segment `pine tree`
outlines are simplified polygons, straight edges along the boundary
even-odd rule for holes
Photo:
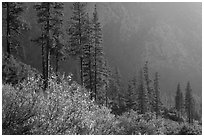
[[[139,78],[138,93],[138,100],[137,98],[138,104],[138,109],[140,114],[143,114],[147,112],[148,110],[148,104],[147,91],[145,87],[144,80],[143,71],[141,70],[139,74]]]
[[[148,111],[154,112],[152,111],[154,111],[154,107],[155,101],[154,103],[155,99],[154,98],[155,96],[152,88],[151,85],[152,82],[150,78],[149,73],[148,61],[147,60],[143,68],[144,75],[144,79],[145,83],[144,83],[146,87],[147,93],[148,103],[149,101],[148,106]]]
[[[108,105],[108,91],[110,84],[110,78],[111,74],[109,73],[111,73],[109,65],[107,60],[105,60],[104,69],[105,74],[104,72],[104,77],[103,81],[105,85],[105,104],[107,108]]]
[[[61,60],[65,58],[65,46],[63,42],[64,38],[64,34],[62,29],[63,23],[63,19],[64,13],[63,15],[64,4],[59,2],[55,2],[53,7],[52,16],[53,16],[52,19],[52,28],[51,28],[53,32],[53,48],[52,46],[50,53],[51,51],[51,56],[52,54],[55,58],[55,73],[57,74],[59,66],[59,60]]]
[[[80,68],[81,82],[82,86],[84,84],[83,75],[83,66],[84,50],[83,52],[84,46],[87,42],[86,26],[87,20],[86,3],[75,2],[72,6],[71,8],[73,13],[69,21],[68,36],[69,34],[69,53],[70,55],[78,57],[80,61]]]
[[[155,102],[154,100],[155,104],[155,108],[156,116],[158,119],[158,116],[160,113],[161,104],[160,95],[159,78],[159,75],[157,71],[155,74],[154,84],[155,98]]]
[[[179,118],[180,117],[183,111],[183,93],[182,93],[180,88],[180,84],[177,85],[177,90],[175,98],[175,107],[179,114]]]
[[[61,43],[59,42],[59,38],[62,33],[60,32],[61,22],[62,24],[62,19],[60,19],[60,16],[62,16],[63,3],[47,2],[41,2],[43,3],[38,3],[34,5],[34,8],[37,12],[38,22],[41,26],[41,36],[34,40],[33,41],[42,46],[42,60],[43,78],[43,89],[46,90],[48,86],[48,81],[50,70],[50,59],[51,51],[54,47],[56,49],[57,45],[59,49]]]
[[[120,102],[121,92],[121,82],[122,84],[121,79],[121,75],[118,67],[117,69],[116,67],[115,71],[115,75],[116,89],[118,101],[118,104],[122,103]]]
[[[93,78],[94,80],[94,76],[93,59],[93,48],[92,31],[93,33],[92,29],[92,25],[90,19],[89,21],[89,17],[87,13],[87,19],[86,26],[85,30],[87,35],[87,39],[86,43],[83,48],[84,52],[83,65],[83,72],[84,86],[88,89],[90,90],[91,95],[91,99],[95,98],[94,97],[93,89],[94,83],[92,82],[94,82]]]
[[[98,93],[100,88],[105,84],[104,82],[104,78],[105,80],[107,73],[106,75],[105,66],[105,60],[103,48],[102,43],[102,32],[101,23],[99,21],[97,10],[95,4],[95,8],[93,13],[92,26],[93,33],[92,37],[93,43],[93,55],[94,61],[93,59],[94,65],[93,63],[94,71],[94,90],[95,98],[97,98],[97,95],[104,94],[102,93]]]
[[[126,106],[128,109],[132,109],[133,105],[134,105],[133,94],[133,87],[131,86],[133,86],[131,82],[129,82],[126,96]]]
[[[25,7],[23,3],[17,2],[4,2],[2,3],[3,13],[5,9],[6,11],[6,15],[5,19],[3,16],[3,26],[6,25],[6,39],[7,43],[6,50],[8,59],[9,58],[11,54],[12,50],[16,49],[16,47],[20,46],[20,42],[17,39],[19,35],[21,35],[23,30],[27,30],[28,29],[28,25],[23,19],[21,16],[21,15],[24,11],[26,7]]]
[[[195,103],[194,105],[194,100],[192,94],[192,90],[190,85],[190,81],[189,83],[188,81],[186,89],[185,102],[185,107],[188,120],[189,123],[192,123],[193,121],[193,116],[194,110],[195,108],[194,107]]]

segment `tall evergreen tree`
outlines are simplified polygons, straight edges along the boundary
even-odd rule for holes
[[[93,55],[94,61],[93,59],[94,65],[93,63],[94,71],[94,89],[95,97],[96,99],[98,94],[104,94],[102,93],[98,93],[99,89],[104,85],[104,80],[106,76],[105,67],[105,61],[103,48],[102,43],[102,32],[101,23],[99,21],[97,9],[96,4],[95,7],[93,14],[92,25],[93,35],[92,36],[93,44]]]
[[[184,105],[183,100],[183,93],[182,93],[180,88],[180,84],[177,85],[177,90],[175,98],[175,107],[179,114],[179,116],[181,116],[183,109],[183,103]]]
[[[63,19],[64,13],[63,15],[64,4],[60,2],[56,2],[56,4],[55,2],[53,6],[52,17],[52,22],[53,38],[53,48],[52,46],[50,53],[51,51],[51,56],[52,54],[55,58],[55,73],[57,74],[59,67],[59,61],[65,58],[65,49],[64,38],[64,34],[62,29],[63,25]]]
[[[86,3],[75,2],[72,6],[71,8],[73,13],[69,21],[68,36],[69,34],[69,51],[70,55],[78,57],[80,61],[80,72],[81,82],[82,86],[84,84],[83,75],[83,66],[84,50],[84,46],[87,42],[86,26],[87,20]]]
[[[20,46],[20,43],[17,38],[18,38],[18,36],[22,34],[22,30],[27,30],[28,28],[28,27],[27,23],[23,20],[22,16],[21,16],[25,9],[26,8],[23,3],[17,2],[3,2],[2,5],[3,10],[2,8],[3,13],[5,11],[6,13],[4,17],[3,15],[3,19],[2,21],[3,27],[5,24],[5,30],[4,28],[2,29],[6,31],[6,38],[7,44],[6,49],[7,57],[10,57],[12,50],[16,49],[16,47]]]
[[[126,96],[126,106],[128,109],[132,109],[134,104],[133,95],[133,93],[134,95],[133,90],[134,92],[132,82],[129,82]]]
[[[147,112],[148,110],[148,102],[147,91],[145,87],[144,80],[144,75],[142,69],[139,73],[139,78],[138,93],[138,100],[137,98],[138,104],[138,109],[140,114],[143,114]]]
[[[149,102],[148,105],[148,111],[149,111],[153,112],[154,110],[155,98],[153,97],[155,97],[151,84],[152,82],[149,75],[149,66],[148,61],[146,61],[144,66],[143,68],[144,78],[145,84],[144,82],[147,91],[147,95],[148,101]]]
[[[186,89],[185,102],[185,107],[188,120],[189,123],[192,123],[193,121],[193,115],[194,111],[195,107],[194,109],[195,106],[194,107],[195,103],[194,105],[194,100],[192,94],[192,90],[190,85],[190,81],[189,83],[188,81]]]
[[[36,3],[34,6],[34,8],[37,12],[38,22],[41,26],[41,36],[40,36],[36,39],[34,41],[42,46],[42,60],[43,78],[43,89],[46,90],[48,86],[48,82],[50,67],[50,57],[51,49],[53,48],[59,47],[59,38],[61,34],[61,33],[59,30],[60,25],[61,27],[62,19],[59,17],[62,16],[63,3],[48,2],[44,2],[40,3]]]
[[[93,84],[94,80],[94,76],[93,59],[93,48],[92,31],[93,33],[92,29],[92,25],[90,19],[89,21],[89,17],[87,13],[87,20],[86,24],[85,29],[87,36],[87,40],[83,48],[84,52],[83,65],[83,72],[84,86],[88,89],[90,90],[91,94],[91,99],[93,99],[94,95],[93,91],[94,83]]]
[[[159,78],[159,75],[157,71],[155,74],[154,84],[155,98],[155,109],[157,119],[158,117],[158,116],[160,113],[161,104],[160,95]]]

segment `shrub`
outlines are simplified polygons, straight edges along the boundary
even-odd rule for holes
[[[178,133],[180,135],[202,135],[202,127],[199,125],[195,123],[193,124],[184,124]]]
[[[30,132],[34,123],[34,122],[30,120],[35,117],[37,115],[38,105],[38,95],[37,93],[24,90],[23,90],[20,92],[9,85],[3,85],[2,88],[2,133],[5,134],[31,134],[31,132]]]
[[[89,99],[89,94],[84,88],[80,87],[77,83],[73,82],[71,85],[70,78],[62,77],[61,82],[57,82],[58,79],[53,75],[49,82],[49,88],[45,92],[41,90],[40,85],[42,84],[40,77],[36,77],[32,76],[27,78],[28,79],[18,85],[14,88],[9,85],[3,85],[3,108],[2,113],[3,117],[2,124],[3,130],[3,134],[44,134],[49,135],[72,134],[112,134],[114,130],[112,130],[112,126],[114,122],[114,117],[106,107],[96,105],[94,102]]]
[[[28,76],[28,75],[33,74],[37,72],[38,71],[25,64],[21,62],[16,60],[13,56],[10,56],[10,58],[8,58],[5,56],[3,56],[2,63],[2,79],[3,83],[15,85],[25,80]]]
[[[178,134],[179,131],[181,127],[179,123],[176,122],[168,119],[164,119],[163,126],[164,126],[163,129],[163,133],[166,135],[174,135]]]
[[[160,129],[162,126],[162,119],[156,119],[155,114],[150,113],[144,114],[143,115],[139,114],[135,111],[131,110],[130,112],[127,112],[123,114],[124,115],[118,117],[117,121],[118,121],[117,127],[118,131],[117,134],[133,135],[144,134],[152,134],[150,135],[156,134],[160,134]]]

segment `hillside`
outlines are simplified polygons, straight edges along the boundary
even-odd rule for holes
[[[150,63],[150,67],[153,73],[156,71],[160,72],[161,76],[161,94],[164,96],[174,96],[176,88],[176,84],[180,82],[184,91],[187,80],[190,80],[197,99],[201,100],[202,82],[201,78],[202,70],[201,58],[202,54],[201,50],[202,46],[201,33],[202,28],[201,21],[201,3],[97,3],[99,13],[99,17],[103,26],[103,44],[105,48],[105,53],[112,67],[118,66],[122,75],[123,81],[126,85],[131,76],[137,73],[139,69],[147,59]],[[20,53],[23,62],[41,70],[41,66],[40,47],[33,44],[30,40],[38,35],[39,29],[35,18],[36,14],[32,7],[33,3],[28,3],[28,8],[24,16],[31,26],[31,31],[27,32],[23,37],[23,48],[21,50],[23,54]],[[72,72],[74,75],[74,79],[79,80],[79,69],[76,61],[70,58],[68,61],[60,63],[61,67],[60,70],[61,72],[65,71],[67,73]],[[71,14],[70,7],[72,3],[65,3],[65,7],[64,11],[65,17],[64,23],[65,23],[64,30],[66,30],[67,22]],[[88,3],[88,9],[91,15],[94,3]],[[165,98],[162,99],[166,101]],[[170,101],[172,103],[171,98]]]

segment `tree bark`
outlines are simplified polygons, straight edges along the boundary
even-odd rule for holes
[[[7,4],[7,39],[6,37],[7,41],[7,57],[9,58],[11,53],[10,44],[10,12],[9,14],[10,10],[10,6],[8,1]]]
[[[93,93],[92,88],[92,75],[91,68],[92,70],[91,63],[91,47],[89,44],[89,81],[90,87],[91,97],[91,101],[93,98],[93,94],[92,91]]]
[[[46,66],[45,71],[45,77],[44,90],[46,90],[48,86],[48,82],[49,70],[49,43],[50,45],[49,40],[49,30],[50,30],[49,26],[50,24],[49,20],[50,14],[49,16],[50,12],[49,14],[50,10],[49,12],[50,8],[50,4],[51,3],[47,2],[47,21],[46,28],[47,26],[46,31],[46,36],[47,40],[46,47],[45,51],[46,49],[45,64],[45,68]]]
[[[58,68],[58,61],[59,63],[58,56],[58,51],[56,54],[56,67],[55,72],[57,76]]]
[[[81,82],[82,87],[84,85],[83,80],[83,57],[81,55],[80,60],[80,69],[81,81]]]
[[[95,91],[94,89],[95,93],[95,100],[97,100],[97,68],[96,64],[97,66],[96,60],[97,62],[96,57],[97,53],[96,52],[96,43],[95,45],[95,50],[94,57],[94,61],[95,65],[94,63],[95,70],[94,68],[95,72],[95,73],[94,77],[95,75],[94,82],[94,87]]]

